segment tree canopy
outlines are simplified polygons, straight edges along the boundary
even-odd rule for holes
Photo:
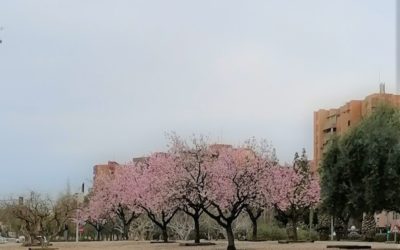
[[[359,217],[364,213],[370,213],[379,212],[383,210],[396,211],[400,211],[400,186],[397,184],[400,176],[400,112],[397,108],[382,104],[375,108],[373,112],[362,120],[359,124],[340,137],[332,137],[324,154],[320,169],[321,181],[321,195],[323,203],[323,207],[331,214],[346,221],[351,217]]]

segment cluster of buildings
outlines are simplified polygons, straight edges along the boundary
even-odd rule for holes
[[[108,161],[108,163],[106,164],[99,164],[94,166],[93,171],[94,176],[93,183],[96,183],[96,180],[100,178],[100,177],[112,175],[114,174],[117,168],[121,166],[120,164],[115,161]],[[226,148],[230,148],[234,147],[232,145],[224,144],[214,144],[210,146],[211,151],[216,152],[220,151],[222,149]],[[146,157],[137,157],[132,159],[132,163],[142,162],[146,160],[148,158]],[[162,151],[158,153],[162,154]]]
[[[318,170],[324,151],[332,136],[337,135],[342,135],[348,131],[351,128],[357,125],[363,118],[369,114],[381,103],[387,103],[400,108],[400,95],[385,93],[385,84],[380,84],[379,93],[375,93],[368,96],[361,100],[351,100],[339,107],[328,109],[321,109],[314,112],[314,129],[313,148],[314,158],[311,162],[311,170],[315,172]],[[400,214],[393,212],[385,212],[375,215],[376,222],[378,228],[384,228],[388,225],[392,225],[396,223],[400,224]],[[106,164],[94,165],[94,183],[98,177],[105,175],[112,175],[119,166],[118,162],[110,161]],[[216,144],[212,147],[231,147],[230,145],[220,144]],[[133,158],[133,162],[142,161],[146,158],[144,157],[137,158]]]

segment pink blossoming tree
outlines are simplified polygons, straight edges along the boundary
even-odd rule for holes
[[[168,242],[168,236],[167,227],[178,210],[179,206],[178,200],[174,199],[176,195],[176,184],[174,176],[175,175],[176,163],[171,155],[166,153],[154,153],[142,163],[133,164],[130,176],[131,180],[128,182],[128,186],[125,191],[127,195],[132,195],[136,196],[135,201],[145,212],[150,220],[162,230],[162,238],[164,242]]]
[[[312,207],[320,201],[320,188],[318,178],[314,177],[307,167],[301,166],[296,161],[293,167],[287,166],[277,166],[270,169],[268,175],[266,175],[265,184],[266,188],[263,191],[267,198],[273,205],[276,209],[279,215],[289,220],[290,226],[288,229],[289,238],[297,241],[297,224],[302,214],[308,209]]]
[[[319,188],[318,181],[310,172],[307,159],[296,159],[293,167],[280,167],[273,152],[266,145],[259,144],[253,139],[248,141],[244,146],[237,148],[226,145],[210,144],[203,138],[194,139],[188,143],[175,136],[171,136],[171,143],[168,153],[155,153],[140,161],[133,162],[117,169],[113,175],[103,177],[96,181],[87,208],[87,221],[100,229],[102,224],[108,220],[118,218],[124,226],[123,234],[127,238],[130,223],[141,213],[145,213],[153,223],[161,229],[163,242],[168,242],[168,225],[179,209],[183,211],[193,219],[195,232],[195,242],[200,243],[200,217],[204,212],[225,229],[228,240],[228,250],[236,250],[232,225],[239,215],[244,211],[248,213],[253,224],[253,240],[257,235],[257,220],[265,207],[272,206],[289,220],[294,227],[293,238],[297,239],[296,226],[301,214],[307,209],[315,205],[319,200]]]
[[[267,173],[267,168],[278,165],[278,160],[276,154],[275,149],[271,147],[266,140],[257,141],[254,137],[245,142],[245,148],[254,152],[257,157],[257,162],[254,163],[266,168],[264,173]],[[252,233],[251,240],[257,240],[257,221],[262,214],[265,208],[271,205],[264,195],[262,195],[258,198],[253,200],[245,209],[246,213],[247,213],[252,224]],[[259,185],[259,189],[261,190],[265,188],[263,180],[261,176],[258,183]]]
[[[171,178],[175,180],[175,199],[180,203],[180,209],[192,218],[194,223],[195,243],[200,243],[200,217],[204,212],[203,208],[209,206],[209,202],[207,196],[204,194],[206,185],[208,185],[208,176],[207,167],[210,165],[214,158],[209,145],[204,137],[193,137],[191,141],[188,142],[173,134],[170,137],[171,144],[169,150],[176,163],[176,170]]]
[[[101,202],[98,200],[89,198],[89,202],[88,202],[87,206],[84,207],[81,212],[82,218],[86,223],[90,225],[95,229],[96,233],[96,240],[100,241],[102,232],[105,228],[105,226],[110,219],[111,219],[110,216],[109,211],[106,211],[102,209],[98,209],[98,207],[102,206]],[[80,219],[74,222],[76,223],[80,223]]]
[[[225,148],[217,152],[219,158],[207,169],[210,179],[205,194],[209,200],[211,205],[203,210],[211,217],[217,221],[219,225],[226,229],[228,241],[228,250],[235,250],[234,237],[232,228],[232,224],[246,207],[259,201],[256,200],[262,199],[260,178],[263,177],[267,168],[263,165],[253,151],[246,148]]]
[[[125,167],[118,167],[113,174],[99,176],[94,184],[92,196],[90,198],[89,207],[91,212],[90,216],[93,218],[102,217],[99,215],[108,215],[111,219],[115,220],[117,225],[120,225],[116,229],[120,230],[123,239],[129,240],[129,228],[133,220],[139,217],[141,211],[135,199],[136,197],[133,192],[131,195],[126,192],[128,183],[131,179],[131,170]]]

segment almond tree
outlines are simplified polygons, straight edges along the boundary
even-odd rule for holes
[[[162,233],[162,238],[164,242],[168,242],[168,236],[167,227],[178,210],[179,204],[175,198],[175,186],[174,171],[176,165],[174,159],[170,154],[162,153],[155,153],[143,162],[133,164],[128,168],[132,172],[126,176],[128,176],[128,183],[125,192],[126,195],[135,197],[134,202],[138,204],[145,212],[151,221],[161,229]]]
[[[210,206],[204,209],[205,212],[226,230],[228,241],[228,250],[235,250],[234,237],[232,224],[246,207],[262,198],[261,192],[262,188],[260,179],[265,175],[266,168],[260,161],[254,151],[244,148],[226,148],[219,151],[217,160],[207,168],[207,172],[210,177],[209,182],[204,193],[208,198],[210,202]]]
[[[311,175],[310,171],[306,171],[302,168],[292,167],[284,166],[286,167],[277,166],[270,169],[268,174],[266,176],[264,193],[269,201],[273,204],[279,215],[289,220],[292,226],[290,231],[292,231],[290,237],[297,241],[297,224],[300,218],[305,211],[319,202],[320,196],[319,180]]]
[[[245,142],[245,148],[246,148],[257,154],[258,160],[257,164],[259,164],[263,167],[268,168],[272,166],[277,166],[278,162],[275,149],[270,146],[266,140],[257,141],[254,137]],[[254,199],[245,209],[246,213],[247,213],[252,224],[252,240],[257,240],[257,221],[262,214],[265,208],[270,206],[270,203],[263,194],[258,199]],[[264,186],[260,186],[261,189],[265,188]],[[264,183],[259,182],[263,185]]]
[[[103,201],[99,199],[93,199],[90,197],[88,202],[85,207],[83,207],[80,212],[79,210],[77,213],[77,218],[74,223],[79,223],[85,222],[90,225],[95,229],[96,233],[96,240],[99,241],[101,240],[101,234],[109,220],[111,220],[111,212],[102,208],[103,204]],[[93,195],[95,193],[93,193],[89,195]]]
[[[207,197],[205,194],[205,187],[208,183],[208,179],[207,166],[209,166],[215,157],[212,153],[210,146],[204,137],[194,138],[188,143],[175,135],[170,136],[171,144],[169,151],[174,158],[176,165],[172,166],[177,169],[173,170],[174,176],[170,176],[169,178],[173,178],[175,185],[175,194],[174,198],[179,203],[182,210],[194,220],[195,243],[200,243],[200,217],[203,213],[203,207],[207,208],[209,204]]]
[[[132,222],[135,219],[140,215],[140,210],[136,202],[132,202],[134,199],[133,194],[127,195],[126,191],[127,189],[127,180],[129,171],[126,167],[118,167],[113,174],[107,175],[102,175],[97,178],[93,188],[93,193],[90,199],[93,207],[92,211],[97,214],[109,215],[113,219],[118,220],[122,228],[120,229],[123,239],[128,240],[129,236],[129,229]]]

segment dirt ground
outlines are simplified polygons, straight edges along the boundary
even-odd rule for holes
[[[179,246],[179,243],[160,244],[156,243],[131,241],[114,241],[112,242],[83,242],[77,243],[73,242],[65,243],[53,243],[53,247],[63,250],[71,249],[78,250],[95,250],[99,249],[116,250],[170,250],[174,249],[183,250],[225,250],[228,242],[222,241],[217,241],[215,246],[189,247]],[[370,245],[376,249],[400,249],[400,245],[380,243],[350,242],[323,242],[307,243],[285,244],[279,244],[276,242],[243,242],[237,241],[236,246],[238,250],[256,250],[260,249],[271,250],[269,249],[287,250],[326,249],[327,245],[347,244],[366,245]],[[21,244],[10,243],[0,244],[0,250],[22,250],[29,249],[26,247],[22,247]]]

